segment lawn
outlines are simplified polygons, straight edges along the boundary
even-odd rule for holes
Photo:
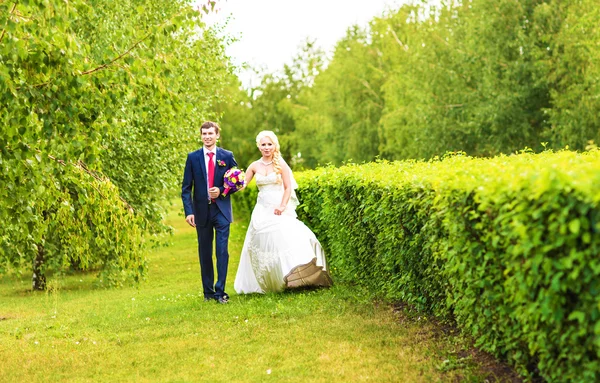
[[[365,381],[388,382],[422,382],[489,381],[489,375],[468,358],[459,359],[463,343],[456,337],[445,337],[435,323],[415,317],[410,319],[387,304],[376,301],[356,287],[338,283],[330,289],[294,291],[277,294],[241,296],[234,293],[233,282],[247,224],[241,220],[232,225],[230,244],[231,259],[227,290],[232,298],[227,306],[203,301],[197,257],[195,232],[174,209],[167,222],[176,229],[169,246],[156,249],[148,254],[150,266],[147,281],[136,287],[109,289],[95,287],[93,274],[80,273],[50,280],[48,292],[31,292],[29,279],[2,278],[0,285],[0,381],[13,382],[63,381],[238,382],[348,382]]]

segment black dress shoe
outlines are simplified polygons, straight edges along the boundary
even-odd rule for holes
[[[217,302],[220,304],[227,304],[229,301],[227,296],[222,296],[224,297],[220,297],[216,298]]]
[[[209,302],[214,300],[217,298],[209,297],[204,297],[204,302]]]

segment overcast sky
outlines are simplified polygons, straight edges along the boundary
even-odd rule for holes
[[[399,7],[405,1],[401,0],[218,0],[216,8],[217,12],[205,18],[208,25],[225,23],[230,18],[223,32],[240,40],[228,47],[227,52],[237,66],[247,62],[254,67],[264,68],[268,72],[280,71],[285,63],[290,63],[304,41],[308,38],[316,39],[317,44],[328,53],[332,52],[335,43],[344,36],[347,29],[354,24],[366,26],[373,17],[382,15],[386,9]],[[248,70],[238,74],[246,87],[257,81]]]

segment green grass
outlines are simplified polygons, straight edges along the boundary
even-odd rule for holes
[[[328,289],[247,296],[235,295],[233,282],[246,228],[245,222],[236,222],[232,227],[230,242],[231,258],[227,292],[232,296],[228,306],[203,301],[197,256],[195,230],[186,226],[182,217],[173,212],[168,221],[176,228],[171,246],[158,249],[149,254],[150,267],[147,281],[136,288],[106,289],[94,287],[95,275],[78,274],[51,281],[48,292],[31,292],[29,279],[0,279],[0,381],[63,381],[256,382],[293,382],[302,380],[313,382],[353,382],[358,381],[411,382],[481,381],[476,367],[448,368],[448,359],[457,348],[456,340],[439,337],[432,323],[414,320],[403,320],[387,305],[376,302],[356,288],[340,284]]]

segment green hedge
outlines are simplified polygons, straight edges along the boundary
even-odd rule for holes
[[[385,162],[324,168],[299,174],[300,218],[313,229],[324,246],[335,279],[360,283],[386,299],[404,301],[442,318],[455,320],[459,327],[475,339],[477,346],[511,362],[522,375],[530,378],[537,374],[551,382],[600,382],[600,208],[600,150],[581,153],[567,152],[526,153],[483,160],[457,155],[426,162]]]

